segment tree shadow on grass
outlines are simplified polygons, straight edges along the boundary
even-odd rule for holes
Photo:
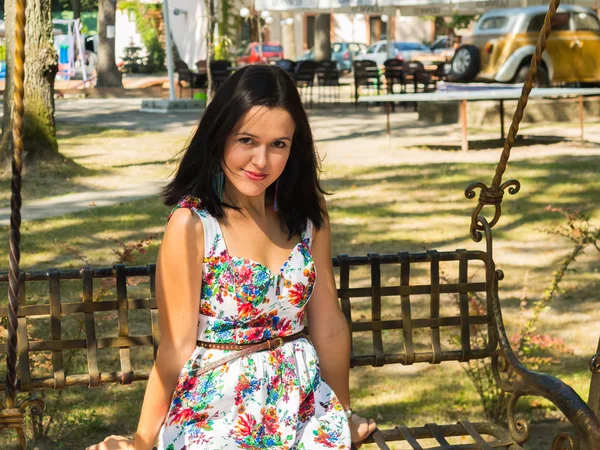
[[[464,197],[464,190],[470,182],[481,181],[490,185],[495,168],[494,164],[453,164],[443,163],[424,166],[387,166],[358,168],[340,177],[331,177],[324,182],[326,189],[333,192],[344,192],[347,199],[351,193],[374,187],[385,187],[384,193],[373,196],[362,196],[358,205],[349,204],[348,199],[336,201],[334,209],[351,216],[362,215],[380,218],[386,217],[400,221],[414,220],[416,230],[419,225],[418,218],[441,216],[463,215],[468,220],[477,203]],[[521,191],[515,196],[505,195],[504,200],[504,214],[494,232],[496,239],[510,240],[510,234],[524,225],[534,226],[539,223],[559,220],[559,216],[545,209],[551,201],[553,206],[589,209],[595,207],[600,194],[600,185],[597,181],[597,175],[600,171],[600,156],[573,155],[532,161],[516,161],[511,163],[503,179],[518,178],[522,184]],[[443,213],[424,210],[420,212],[403,212],[401,204],[396,206],[393,193],[387,198],[385,193],[394,191],[410,196],[412,202],[422,199],[425,205],[435,205]],[[464,240],[464,238],[449,238],[442,235],[429,243],[436,248],[452,246]],[[566,191],[549,200],[540,199],[552,189],[557,192]],[[389,243],[390,250],[397,251],[398,246],[392,239]],[[459,200],[463,198],[464,209],[452,199]],[[449,198],[448,194],[453,192],[457,194]],[[334,232],[341,226],[336,224]]]
[[[576,145],[585,145],[578,140],[576,141],[565,137],[536,135],[518,135],[512,148],[526,147],[540,145],[549,145],[563,143],[568,143]],[[469,139],[468,146],[469,151],[502,149],[504,144],[504,139],[496,138],[490,139]],[[424,150],[461,151],[461,144],[443,144],[437,143],[435,144],[420,144],[415,146]]]
[[[22,198],[36,200],[52,196],[85,191],[89,188],[73,181],[72,178],[77,177],[97,176],[107,172],[103,170],[91,169],[76,162],[69,158],[64,157],[59,161],[40,161],[25,167],[22,173],[23,184],[22,185]],[[9,171],[4,171],[0,176],[0,181],[6,188],[0,190],[0,208],[10,207],[11,190],[10,186],[11,174]]]

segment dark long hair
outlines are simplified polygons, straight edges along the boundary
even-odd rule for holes
[[[174,206],[186,195],[190,194],[198,197],[208,212],[217,218],[224,217],[224,207],[232,207],[220,201],[212,186],[212,181],[216,172],[220,170],[224,155],[225,142],[237,123],[252,107],[259,106],[284,109],[292,116],[296,126],[288,159],[277,188],[277,201],[282,225],[288,233],[289,238],[304,231],[306,219],[310,219],[317,229],[321,227],[326,213],[321,199],[325,192],[319,183],[320,165],[315,149],[311,129],[296,86],[288,74],[278,67],[266,65],[255,65],[242,68],[227,79],[208,106],[183,154],[173,178],[161,192],[166,206]],[[273,201],[275,193],[275,182],[267,188],[266,201]]]

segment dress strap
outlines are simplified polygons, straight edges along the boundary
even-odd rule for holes
[[[304,231],[301,236],[301,238],[306,244],[309,249],[311,249],[312,245],[314,229],[314,225],[310,219],[307,219],[307,222],[306,227]]]
[[[204,237],[205,257],[211,257],[216,254],[220,254],[224,247],[224,243],[220,231],[220,227],[217,220],[204,208],[200,199],[192,195],[185,195],[174,207],[168,217],[167,223],[177,209],[184,208],[190,209],[192,211],[199,217],[202,222],[204,233]]]

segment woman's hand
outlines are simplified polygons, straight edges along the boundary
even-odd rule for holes
[[[86,450],[134,450],[134,441],[121,436],[112,435],[106,438],[103,442],[87,447]]]
[[[368,420],[365,418],[361,417],[356,414],[352,414],[350,418],[349,422],[351,433],[351,441],[358,450],[361,446],[362,441],[366,439],[370,434],[374,432],[376,428],[376,424],[373,418]]]

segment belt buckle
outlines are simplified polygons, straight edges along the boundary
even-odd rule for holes
[[[278,348],[282,346],[284,342],[282,337],[277,337],[272,339],[272,343],[273,343],[270,347],[270,349],[274,349]]]

